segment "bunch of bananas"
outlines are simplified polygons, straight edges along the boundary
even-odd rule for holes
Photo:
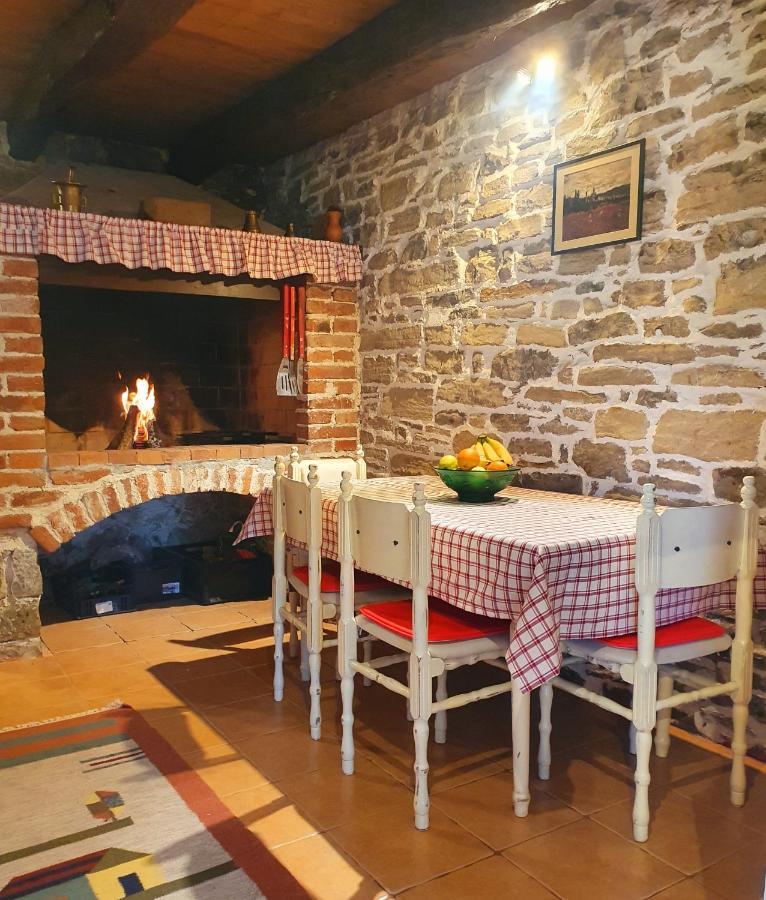
[[[445,455],[439,461],[437,468],[454,470],[459,469],[464,470],[501,471],[506,470],[513,465],[513,458],[507,449],[500,441],[485,434],[481,434],[474,444],[462,450],[456,455]]]
[[[481,434],[473,446],[477,451],[482,462],[486,464],[497,462],[501,462],[508,466],[513,465],[513,459],[510,453],[507,449],[498,439],[490,437],[485,434]]]

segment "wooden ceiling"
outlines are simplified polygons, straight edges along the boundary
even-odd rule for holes
[[[58,130],[169,147],[178,174],[197,180],[226,162],[262,163],[309,145],[470,67],[502,53],[536,30],[570,16],[590,0],[228,0],[0,0],[0,119],[6,118],[12,154],[30,160],[40,153],[51,130]]]
[[[92,132],[99,129],[165,147],[180,134],[245,98],[255,87],[279,75],[336,42],[397,0],[213,0],[197,0],[172,28],[117,71],[108,74],[95,85],[82,84],[59,114],[63,126],[70,130]]]

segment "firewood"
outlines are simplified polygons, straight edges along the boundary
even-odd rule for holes
[[[133,449],[133,443],[137,418],[139,413],[138,409],[135,405],[131,405],[128,410],[125,420],[121,429],[113,438],[107,448],[109,450],[128,450]]]

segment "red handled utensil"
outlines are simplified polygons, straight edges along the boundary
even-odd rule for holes
[[[306,291],[305,285],[299,285],[297,291],[297,310],[298,344],[297,379],[299,393],[304,393],[305,340]]]
[[[291,375],[289,353],[290,305],[290,286],[283,282],[280,286],[282,305],[282,359],[276,377],[276,396],[291,396]]]

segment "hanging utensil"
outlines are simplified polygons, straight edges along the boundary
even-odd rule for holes
[[[304,383],[305,351],[305,326],[306,304],[306,290],[305,285],[298,285],[297,306],[298,346],[297,379],[298,389],[301,394],[305,392]]]
[[[289,336],[290,385],[290,396],[298,396],[298,386],[296,374],[295,349],[296,302],[296,288],[290,285],[290,313]]]
[[[288,284],[284,283],[280,286],[282,305],[282,359],[276,377],[276,396],[291,396],[289,346],[290,290]]]

